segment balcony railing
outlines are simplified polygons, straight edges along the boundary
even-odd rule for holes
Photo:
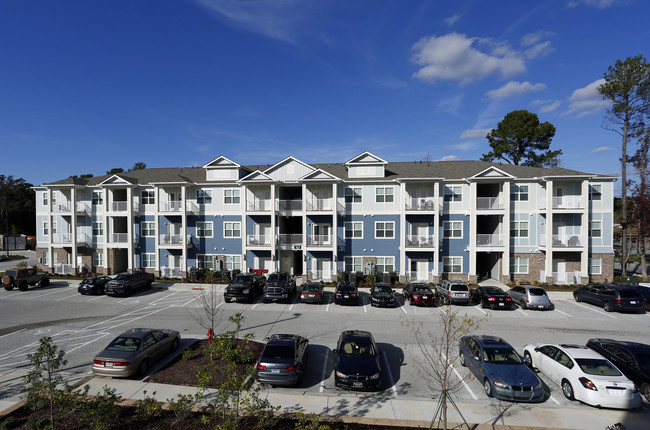
[[[562,196],[560,197],[553,197],[553,209],[580,209],[584,208],[582,196]]]
[[[308,235],[307,238],[307,246],[316,247],[322,246],[323,247],[327,247],[332,245],[332,235]]]
[[[178,212],[182,211],[183,203],[182,201],[162,201],[159,206],[159,210],[163,212]]]
[[[183,244],[183,234],[160,234],[159,237],[159,244],[162,246],[168,245],[169,246],[182,246]]]
[[[309,271],[308,272],[308,280],[311,281],[318,281],[331,282],[332,280],[332,271],[330,270],[311,270]]]
[[[129,237],[128,233],[110,233],[108,236],[108,243],[116,244],[120,244],[124,243],[125,244],[129,243],[128,237],[129,239]],[[133,236],[133,243],[137,243],[139,239],[139,235],[135,234]]]
[[[555,247],[571,248],[572,247],[582,247],[582,240],[580,232],[572,235],[552,235],[552,246]],[[546,236],[541,234],[540,239],[540,246],[546,246]]]
[[[180,268],[172,267],[161,267],[160,270],[160,275],[161,277],[172,278],[183,278],[183,273],[181,269]]]
[[[503,234],[477,234],[477,246],[503,246]]]
[[[270,235],[247,235],[247,246],[268,246],[272,244],[272,239]]]
[[[497,210],[504,209],[504,205],[502,197],[477,197],[477,210]]]
[[[73,265],[71,264],[64,264],[58,263],[60,264],[54,264],[53,267],[54,273],[59,274],[72,274],[73,272]]]
[[[428,197],[426,198],[406,198],[406,210],[415,211],[432,211],[436,210],[434,198]]]
[[[72,242],[72,233],[53,233],[52,238],[53,243],[60,244],[71,244]]]
[[[272,210],[273,205],[271,200],[256,200],[252,201],[247,201],[247,210],[250,212],[267,212]]]
[[[427,248],[431,248],[435,247],[435,239],[434,235],[407,235],[406,238],[406,247]]]
[[[187,212],[194,214],[200,214],[201,210],[196,202],[192,201],[187,201],[186,204],[186,208]]]
[[[580,271],[568,272],[551,272],[552,283],[562,285],[569,284],[581,284],[581,278]],[[540,274],[540,282],[547,282],[546,278],[547,272],[541,269]]]
[[[300,211],[302,210],[302,200],[279,200],[279,211],[285,212]]]
[[[91,209],[90,205],[84,202],[77,202],[76,205],[76,211],[80,213],[91,213]]]
[[[314,199],[306,202],[306,207],[307,211],[331,211],[333,207],[333,199]]]
[[[52,206],[52,212],[55,213],[61,213],[70,212],[71,210],[71,206],[72,206],[70,202],[65,202],[63,203],[53,203]]]
[[[298,245],[302,244],[302,234],[281,234],[278,236],[279,244],[282,245]]]
[[[112,212],[126,212],[128,207],[128,202],[126,201],[112,201],[111,204],[110,208]]]
[[[429,281],[429,282],[433,281],[433,276],[432,272],[425,272],[411,271],[406,273],[408,282],[423,281]]]

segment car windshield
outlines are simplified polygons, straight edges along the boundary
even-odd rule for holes
[[[540,288],[530,288],[529,291],[531,296],[545,296],[546,294],[545,290]]]
[[[15,279],[17,272],[18,271],[13,270],[9,270],[7,271],[6,271],[5,275],[7,276],[14,277]]]
[[[280,282],[280,276],[277,274],[271,274],[269,277],[267,282],[270,283],[276,283]]]
[[[514,349],[506,347],[489,347],[483,349],[484,357],[484,362],[487,362],[497,364],[521,364],[522,362],[520,357]]]
[[[614,376],[620,376],[621,374],[610,362],[605,359],[599,359],[595,358],[593,359],[579,358],[575,360],[585,374],[593,375]]]
[[[283,359],[290,359],[294,358],[294,348],[289,345],[267,345],[263,352],[262,357],[266,358]]]
[[[106,348],[106,350],[113,351],[118,351],[133,352],[139,349],[140,342],[140,338],[126,337],[120,336],[112,341]]]
[[[320,290],[320,285],[310,285],[308,284],[304,289],[304,291],[313,292],[319,292]]]
[[[353,293],[354,291],[354,287],[350,286],[339,286],[338,288],[338,292],[341,293]]]
[[[638,291],[630,289],[621,289],[620,292],[620,297],[625,298],[635,298],[642,299],[641,295]]]
[[[115,279],[116,280],[127,280],[131,279],[132,275],[130,274],[118,274]]]
[[[459,284],[452,284],[450,290],[453,291],[467,291],[468,289],[469,288],[465,285]]]
[[[371,357],[376,355],[372,342],[364,340],[352,339],[348,341],[344,341],[340,351],[339,351],[342,355],[354,357]]]
[[[432,294],[432,293],[431,289],[425,286],[418,286],[414,287],[414,293],[425,294]]]
[[[382,293],[389,293],[391,292],[391,288],[387,285],[375,285],[373,288],[373,292]]]
[[[233,283],[240,284],[252,282],[252,276],[246,275],[242,275],[244,276],[237,276],[234,278]]]
[[[496,287],[487,287],[489,288],[485,288],[484,291],[492,295],[506,294],[500,288]]]

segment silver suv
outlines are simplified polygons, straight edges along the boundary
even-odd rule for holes
[[[452,304],[460,304],[467,305],[470,301],[470,290],[467,284],[461,281],[449,280],[444,280],[436,286],[436,291],[439,298],[440,302],[448,305]]]

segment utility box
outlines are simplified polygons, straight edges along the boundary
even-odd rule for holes
[[[0,250],[7,251],[21,251],[27,249],[27,235],[8,234],[10,235],[0,235]]]

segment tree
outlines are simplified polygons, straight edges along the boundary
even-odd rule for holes
[[[483,155],[481,160],[486,161],[502,160],[510,164],[540,167],[555,167],[559,161],[558,157],[562,154],[562,150],[553,151],[549,150],[551,142],[556,130],[554,126],[548,122],[540,123],[537,115],[526,110],[516,110],[507,114],[501,122],[486,136],[492,149],[489,153]]]
[[[12,176],[0,175],[0,231],[4,231],[4,234],[21,233],[30,234],[34,234],[36,221],[35,214],[35,193],[31,190],[32,184],[26,183],[24,179],[20,178],[16,179]]]
[[[105,173],[109,175],[113,174],[124,173],[124,169],[120,168],[114,168],[110,170]]]
[[[605,83],[599,86],[598,90],[602,97],[611,103],[605,117],[604,128],[617,133],[622,136],[622,154],[621,158],[622,178],[622,215],[621,219],[622,235],[621,260],[622,268],[622,275],[626,275],[626,267],[629,255],[627,240],[627,212],[628,208],[627,197],[627,167],[628,161],[627,148],[628,140],[633,136],[638,133],[648,115],[648,108],[650,104],[650,67],[643,56],[639,55],[635,57],[628,57],[625,61],[617,60],[614,66],[610,66],[604,75]]]
[[[146,169],[147,166],[146,163],[140,162],[136,162],[132,168],[131,170],[133,171],[136,170],[142,170]]]
[[[650,233],[650,191],[647,179],[649,165],[650,139],[650,127],[642,129],[639,138],[639,148],[633,157],[631,157],[631,161],[638,173],[639,181],[635,190],[633,217],[637,224],[638,230],[638,239],[641,271],[641,275],[643,279],[647,279],[647,274],[645,254],[645,239]]]

